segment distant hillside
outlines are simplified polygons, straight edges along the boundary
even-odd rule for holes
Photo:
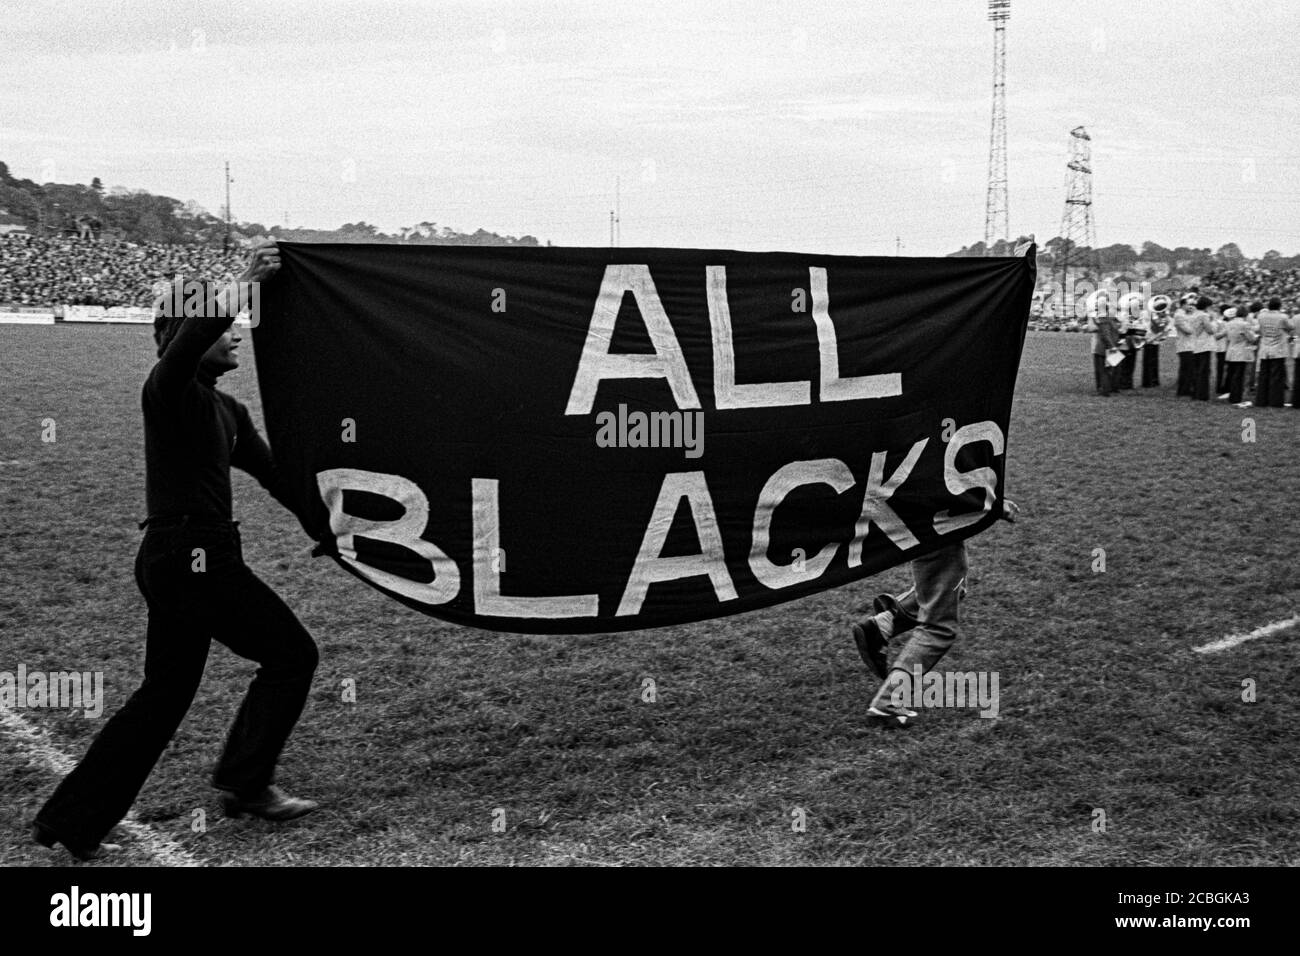
[[[178,244],[221,245],[227,233],[224,218],[210,213],[193,201],[186,202],[140,190],[114,186],[106,190],[97,176],[89,185],[42,183],[13,178],[6,163],[0,161],[0,223],[8,229],[21,228],[34,235],[76,235],[83,232],[134,242],[160,242]],[[349,223],[333,230],[290,229],[253,222],[237,222],[232,225],[236,241],[242,244],[250,237],[268,234],[290,240],[328,242],[401,242],[454,245],[502,245],[539,246],[535,236],[504,236],[480,229],[468,234],[427,221],[386,234],[366,222]]]

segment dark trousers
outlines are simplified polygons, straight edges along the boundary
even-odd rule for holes
[[[1125,353],[1122,361],[1116,368],[1118,375],[1117,388],[1128,390],[1134,388],[1134,375],[1136,366],[1137,352],[1131,349]]]
[[[1114,370],[1105,363],[1106,355],[1093,354],[1096,389],[1097,393],[1103,395],[1110,395],[1116,393]]]
[[[1236,404],[1243,401],[1246,369],[1249,363],[1245,362],[1226,362],[1227,369],[1225,377],[1225,382],[1231,403]]]
[[[1286,383],[1285,359],[1278,358],[1260,360],[1259,379],[1255,401],[1256,406],[1282,407],[1284,403],[1284,394]]]
[[[304,706],[319,656],[313,640],[284,602],[243,563],[238,532],[234,524],[149,528],[136,557],[135,578],[149,608],[143,684],[104,726],[78,765],[64,778],[36,818],[67,841],[86,846],[97,845],[127,812],[191,705],[204,670],[212,638],[235,653],[260,665],[236,716],[212,782],[222,788],[252,795],[272,782],[276,762]]]
[[[1211,354],[1208,350],[1200,353],[1193,353],[1194,358],[1193,375],[1193,384],[1192,397],[1196,400],[1208,400],[1210,396],[1210,385],[1211,371],[1210,364]]]
[[[1143,358],[1142,363],[1142,376],[1141,381],[1142,387],[1159,387],[1159,345],[1149,344],[1142,349]]]
[[[1221,352],[1215,351],[1215,370],[1213,378],[1214,386],[1213,394],[1216,396],[1220,395],[1227,391],[1226,384],[1226,352]]]
[[[1188,351],[1177,352],[1179,364],[1177,391],[1177,396],[1191,396],[1193,392],[1195,353]]]

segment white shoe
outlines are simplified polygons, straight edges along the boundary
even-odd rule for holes
[[[1249,401],[1244,401],[1235,405],[1240,409],[1248,408],[1252,407],[1252,403]]]

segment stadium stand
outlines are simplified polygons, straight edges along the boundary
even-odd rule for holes
[[[36,237],[22,234],[0,235],[0,304],[19,306],[93,305],[149,307],[152,303],[154,282],[181,275],[222,280],[234,277],[240,269],[242,254],[224,254],[219,247],[154,243],[135,243],[66,237]]]

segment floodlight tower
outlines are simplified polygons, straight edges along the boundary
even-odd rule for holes
[[[991,248],[998,239],[1010,239],[1008,197],[1005,68],[1006,43],[1006,24],[1010,16],[1010,0],[988,0],[988,18],[994,25],[993,95],[984,240],[986,255],[991,254]]]
[[[1096,254],[1095,224],[1093,216],[1092,197],[1091,137],[1082,125],[1071,130],[1070,158],[1067,164],[1067,194],[1060,233],[1062,241],[1060,248],[1062,301],[1064,307],[1070,265],[1083,269],[1093,264]],[[1086,252],[1080,251],[1080,247],[1086,248]]]

